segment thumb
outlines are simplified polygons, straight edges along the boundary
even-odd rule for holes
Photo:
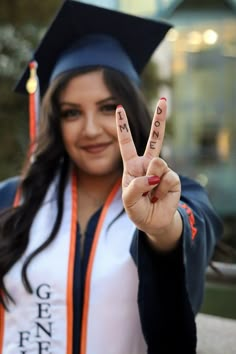
[[[124,189],[123,194],[123,200],[125,207],[130,207],[137,203],[140,199],[142,197],[145,195],[157,186],[160,182],[160,178],[159,176],[155,176],[151,175],[153,176],[143,176],[134,178],[130,183],[129,186]]]

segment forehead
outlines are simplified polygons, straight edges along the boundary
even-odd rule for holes
[[[102,99],[107,98],[111,96],[111,92],[107,86],[104,79],[104,74],[102,69],[94,70],[77,74],[70,79],[69,80],[61,92],[59,97],[60,101],[68,99],[77,100],[82,98],[87,100],[91,100],[94,96],[96,99]]]

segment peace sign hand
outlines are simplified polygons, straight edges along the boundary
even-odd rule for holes
[[[180,181],[178,175],[168,167],[167,163],[159,157],[163,142],[165,130],[166,114],[166,104],[165,99],[161,99],[158,103],[153,119],[149,137],[144,155],[138,156],[136,150],[131,134],[126,114],[123,106],[118,106],[116,112],[116,118],[118,139],[124,168],[122,181],[123,199],[124,207],[130,219],[134,222],[138,229],[144,231],[153,244],[159,249],[166,250],[173,248],[180,237],[182,230],[182,221],[177,209],[181,190]]]

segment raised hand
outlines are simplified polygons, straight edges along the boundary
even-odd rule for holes
[[[174,247],[182,232],[182,220],[177,210],[181,189],[180,181],[178,175],[168,167],[167,163],[163,159],[159,157],[163,142],[165,132],[166,116],[166,103],[165,99],[161,99],[158,103],[153,119],[150,133],[145,152],[143,156],[138,156],[135,147],[130,130],[127,117],[123,106],[118,106],[116,112],[116,118],[118,139],[124,168],[122,182],[124,207],[131,220],[136,224],[137,228],[145,232],[153,244],[164,251]]]

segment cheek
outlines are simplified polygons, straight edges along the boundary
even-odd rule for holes
[[[61,130],[62,138],[65,144],[68,142],[73,141],[74,137],[76,134],[76,126],[75,128],[74,124],[68,124],[62,123],[61,126]]]
[[[106,129],[109,133],[111,135],[114,137],[114,140],[118,140],[117,132],[116,123],[117,122],[113,121],[108,125],[107,124],[107,129]]]

